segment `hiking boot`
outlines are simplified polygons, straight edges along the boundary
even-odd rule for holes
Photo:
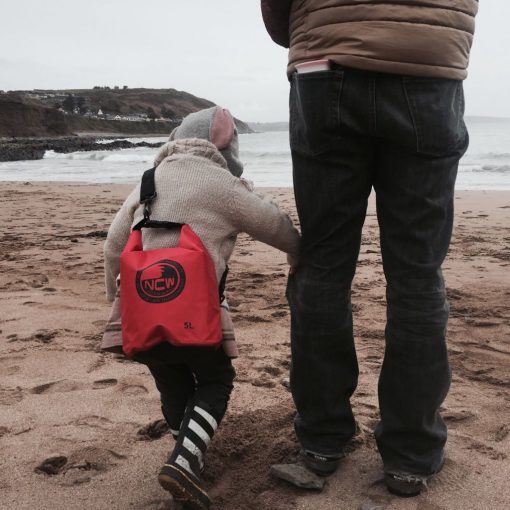
[[[432,478],[436,474],[441,470],[444,464],[444,456],[440,465],[440,466],[435,473],[428,475],[420,475],[397,471],[385,471],[384,478],[387,487],[390,492],[401,497],[411,497],[418,496],[422,491],[428,487],[428,483]]]
[[[306,450],[301,450],[301,457],[306,468],[312,472],[320,476],[329,476],[335,472],[344,456],[343,454],[333,456],[317,454]]]

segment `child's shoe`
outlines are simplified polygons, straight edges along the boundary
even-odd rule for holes
[[[161,486],[166,490],[171,493],[175,500],[180,501],[186,504],[186,508],[193,510],[208,510],[210,506],[210,500],[207,494],[203,488],[200,480],[195,476],[179,466],[172,463],[166,463],[163,467],[160,472],[158,479]]]
[[[194,510],[207,510],[210,505],[210,500],[202,485],[200,475],[203,469],[205,453],[210,442],[218,426],[218,421],[207,404],[200,402],[191,402],[186,411],[180,429],[176,445],[166,464],[162,468],[158,478],[160,485],[177,499],[186,503],[187,507]]]

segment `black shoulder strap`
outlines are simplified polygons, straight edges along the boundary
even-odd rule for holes
[[[133,230],[139,230],[142,228],[165,228],[169,229],[183,227],[182,223],[153,220],[150,219],[151,211],[151,205],[152,201],[157,195],[155,187],[155,172],[156,168],[154,167],[144,172],[141,183],[140,194],[140,203],[144,205],[144,217],[138,224],[133,227]],[[229,269],[227,266],[222,276],[219,287],[220,304],[224,301],[225,297],[224,295],[227,277]]]
[[[225,299],[225,294],[224,296],[225,290],[227,277],[228,275],[229,269],[228,265],[227,265],[220,281],[219,285],[220,305]]]
[[[144,172],[141,183],[140,194],[140,203],[145,204],[153,200],[157,195],[155,187],[155,172],[156,168],[154,167]]]
[[[156,168],[154,167],[144,172],[141,182],[140,193],[140,203],[144,205],[144,218],[137,224],[133,228],[133,230],[139,230],[142,228],[165,228],[170,229],[183,227],[182,223],[152,220],[150,219],[151,213],[151,207],[152,201],[157,195],[155,184],[155,174]]]

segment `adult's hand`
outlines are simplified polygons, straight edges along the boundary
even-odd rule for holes
[[[293,275],[297,271],[298,263],[299,262],[297,256],[291,254],[287,254],[287,261],[290,267],[289,271],[289,275]]]

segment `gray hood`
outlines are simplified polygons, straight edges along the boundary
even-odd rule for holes
[[[243,172],[243,165],[239,158],[239,152],[238,133],[232,116],[229,111],[218,106],[202,110],[188,115],[183,120],[180,126],[173,130],[169,139],[170,141],[196,138],[206,140],[215,145],[224,157],[227,163],[229,171],[236,177],[240,177]]]

